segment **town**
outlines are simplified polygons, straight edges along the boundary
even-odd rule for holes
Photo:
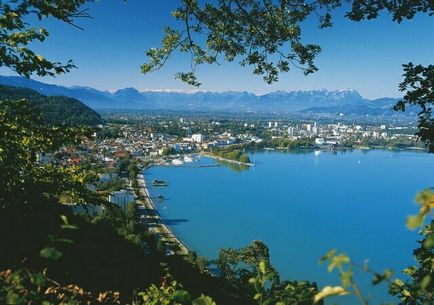
[[[245,151],[253,149],[278,150],[324,150],[332,152],[355,149],[405,149],[424,150],[424,146],[415,134],[417,128],[412,124],[395,125],[390,123],[377,125],[334,122],[294,121],[254,119],[218,118],[170,115],[145,114],[141,115],[116,114],[106,116],[104,125],[99,126],[93,137],[78,147],[65,147],[57,153],[40,155],[40,163],[52,163],[57,165],[74,166],[79,165],[94,172],[98,178],[89,187],[105,195],[108,201],[119,206],[125,210],[129,203],[136,201],[139,196],[136,180],[140,170],[152,164],[159,165],[181,166],[192,162],[195,155],[202,154],[230,162],[252,165],[249,159],[241,159]],[[90,213],[97,214],[102,212],[103,206],[94,206]],[[235,150],[239,154],[229,154]],[[78,212],[83,207],[77,206]]]

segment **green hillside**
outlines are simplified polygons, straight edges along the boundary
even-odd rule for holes
[[[31,105],[40,109],[44,118],[47,122],[64,124],[65,125],[79,125],[94,126],[101,123],[101,116],[95,111],[76,99],[63,96],[45,96],[31,89],[8,86],[0,85],[0,99],[9,99],[13,100],[22,99],[27,99]]]

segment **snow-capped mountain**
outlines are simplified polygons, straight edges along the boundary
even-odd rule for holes
[[[102,91],[87,87],[67,87],[47,84],[22,77],[14,77],[0,76],[0,84],[12,86],[29,88],[46,95],[62,95],[75,98],[95,109],[122,109],[155,110],[196,111],[221,112],[242,112],[285,113],[295,112],[312,113],[337,113],[363,115],[384,115],[397,114],[390,108],[396,103],[398,99],[388,98],[370,100],[363,98],[356,90],[348,89],[330,91],[325,89],[308,91],[278,91],[260,95],[247,92],[214,92],[200,91],[191,93],[171,91],[148,91],[140,92],[134,88],[124,88],[114,92]]]

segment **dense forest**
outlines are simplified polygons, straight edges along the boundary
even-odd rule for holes
[[[95,126],[101,123],[101,117],[97,112],[75,99],[63,96],[45,96],[31,89],[15,87],[0,85],[0,99],[8,99],[12,100],[25,99],[29,101],[30,105],[39,108],[42,112],[42,116],[47,122],[73,126],[79,125],[90,126]]]

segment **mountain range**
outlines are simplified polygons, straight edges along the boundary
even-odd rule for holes
[[[257,95],[247,92],[210,92],[204,91],[192,93],[153,91],[147,91],[141,92],[134,88],[124,88],[114,92],[102,91],[88,87],[67,87],[48,84],[22,77],[0,76],[0,84],[12,86],[29,88],[48,96],[56,96],[61,95],[77,99],[93,109],[158,110],[217,112],[272,113],[303,113],[353,115],[364,115],[381,116],[400,115],[413,116],[417,113],[411,109],[403,114],[395,112],[391,109],[399,99],[391,98],[383,98],[371,100],[362,97],[356,90],[348,89],[331,91],[327,90],[297,91],[277,91],[262,95]]]

